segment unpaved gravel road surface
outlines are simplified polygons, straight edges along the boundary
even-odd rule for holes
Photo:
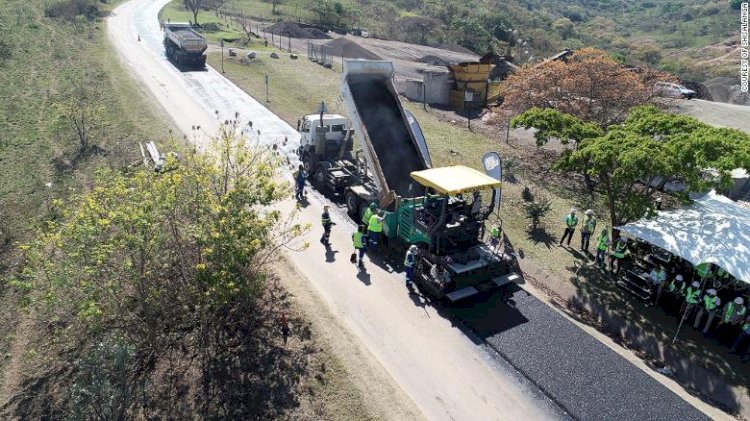
[[[337,223],[331,239],[340,252],[327,257],[323,247],[311,238],[313,245],[303,253],[290,253],[288,257],[332,311],[366,348],[426,418],[439,420],[550,419],[564,418],[564,414],[517,373],[496,359],[480,341],[473,341],[431,306],[419,307],[409,298],[400,276],[374,265],[369,265],[368,273],[359,275],[349,261],[351,224],[342,214],[335,214],[332,219]],[[170,0],[132,0],[117,8],[109,19],[108,32],[125,65],[174,120],[175,124],[193,141],[201,145],[223,120],[233,118],[237,112],[241,121],[252,121],[255,138],[266,144],[281,143],[286,136],[290,144],[281,151],[289,154],[298,138],[296,131],[211,68],[203,72],[182,73],[165,59],[157,17],[159,9]],[[320,198],[311,197],[310,204],[303,210],[302,218],[317,224],[322,206]],[[293,207],[292,202],[281,206]]]
[[[716,126],[734,128],[750,134],[750,106],[715,102],[698,99],[692,100],[675,100],[670,108],[674,112],[691,116],[703,122]]]

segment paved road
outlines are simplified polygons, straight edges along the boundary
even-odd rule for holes
[[[348,261],[351,245],[351,222],[342,214],[334,214],[333,219],[337,224],[331,239],[339,253],[326,253],[313,234],[310,239],[312,246],[302,253],[289,253],[289,258],[309,280],[332,310],[367,348],[429,420],[564,419],[564,413],[535,387],[508,365],[491,353],[483,343],[473,341],[432,307],[416,305],[409,297],[400,276],[387,268],[370,265],[367,273],[358,273]],[[239,112],[241,121],[252,120],[254,130],[260,129],[259,140],[266,144],[278,143],[286,136],[291,144],[281,150],[290,153],[297,138],[293,129],[212,69],[204,72],[180,73],[163,56],[157,12],[169,0],[132,0],[118,7],[109,20],[108,31],[125,64],[175,121],[178,127],[198,143],[206,142],[206,134],[215,130],[219,122]],[[309,205],[303,209],[301,217],[318,225],[322,201],[312,196]],[[203,129],[194,134],[192,127],[197,125]],[[292,209],[290,202],[281,205]]]
[[[526,376],[531,379],[574,418],[581,420],[705,420],[709,418],[618,354],[594,338],[544,303],[519,288],[505,301],[496,294],[481,296],[471,304],[453,308],[453,313]]]
[[[353,226],[343,213],[335,213],[332,218],[337,223],[332,236],[335,252],[327,252],[317,241],[317,232],[310,236],[311,247],[300,253],[292,253],[288,256],[331,309],[367,348],[427,418],[440,420],[547,419],[575,418],[588,420],[617,419],[706,419],[702,414],[652,378],[594,339],[543,303],[521,291],[514,294],[515,308],[500,300],[497,294],[448,312],[425,303],[421,297],[408,295],[401,278],[387,262],[370,263],[366,273],[359,273],[348,261],[351,245],[350,234]],[[290,155],[298,137],[293,129],[212,69],[202,72],[181,73],[164,58],[157,18],[158,10],[169,0],[132,0],[115,9],[108,26],[110,38],[119,51],[125,64],[174,120],[177,126],[198,144],[204,144],[209,133],[214,133],[221,120],[237,118],[243,122],[253,121],[253,138],[267,145],[290,141],[280,149]],[[311,194],[310,203],[302,209],[301,218],[317,223],[324,199]],[[477,333],[467,332],[463,324],[453,325],[455,320],[462,320]],[[293,209],[292,201],[282,204],[285,209]]]

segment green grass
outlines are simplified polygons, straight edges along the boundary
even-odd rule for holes
[[[256,40],[254,44],[248,46],[247,50],[238,48],[238,57],[225,57],[224,67],[227,77],[290,124],[294,125],[299,117],[305,114],[315,113],[321,101],[325,101],[330,112],[343,113],[343,107],[339,100],[339,79],[340,75],[337,71],[325,68],[308,60],[303,53],[296,59],[291,59],[289,53],[272,47],[265,47]],[[208,63],[215,68],[221,69],[221,57],[219,52],[209,54]],[[249,49],[256,52],[259,57],[244,64],[239,61]],[[269,102],[266,102],[265,74],[269,76]],[[277,52],[279,59],[270,58],[270,52]]]
[[[227,18],[227,21],[221,18],[213,11],[200,10],[197,21],[203,26],[201,33],[206,37],[209,42],[217,43],[221,40],[236,40],[244,37],[245,35],[241,27]],[[173,1],[163,8],[159,14],[159,18],[164,21],[171,20],[171,22],[191,22],[194,20],[193,13],[185,8],[181,1]]]
[[[676,327],[674,320],[659,314],[647,314],[641,303],[617,288],[593,266],[593,261],[556,245],[564,228],[562,219],[572,205],[581,210],[595,208],[598,221],[598,230],[610,225],[600,197],[591,198],[580,192],[581,188],[569,179],[550,172],[537,155],[536,149],[513,146],[482,134],[468,131],[464,120],[457,117],[458,123],[452,123],[435,110],[424,111],[421,104],[412,103],[402,99],[406,108],[413,112],[427,139],[434,166],[461,164],[480,169],[480,158],[486,151],[497,150],[505,160],[512,159],[517,162],[514,173],[518,179],[517,183],[503,182],[503,199],[499,211],[505,233],[520,257],[521,266],[533,273],[540,269],[548,286],[556,290],[574,293],[580,302],[595,302],[616,312],[635,325],[643,337],[653,338],[665,344]],[[265,100],[263,75],[267,73],[271,76],[271,102],[265,105],[292,125],[300,115],[313,112],[322,98],[333,112],[345,113],[342,106],[336,99],[339,94],[339,73],[322,67],[301,57],[295,61],[283,53],[278,60],[268,58],[269,52],[278,50],[253,46],[261,58],[249,65],[241,64],[235,59],[225,61],[226,76],[261,102]],[[725,350],[694,335],[684,334],[680,347],[684,354],[703,353],[708,364],[721,374],[732,384],[743,384],[748,378],[748,371],[731,371]],[[537,196],[541,194],[551,199],[552,210],[540,221],[542,229],[532,234],[527,229],[530,221],[526,219],[521,192],[525,185],[531,186]],[[580,243],[580,234],[578,230],[570,245],[575,249]],[[220,57],[215,53],[208,57],[213,66],[218,66]]]

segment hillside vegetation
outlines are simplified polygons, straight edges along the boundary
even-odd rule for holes
[[[0,375],[0,419],[243,419],[375,419],[339,359],[328,352],[326,346],[266,266],[279,261],[274,249],[305,231],[301,225],[279,225],[284,221],[277,212],[257,210],[288,195],[287,186],[274,180],[277,162],[265,151],[247,148],[231,129],[224,132],[221,157],[232,158],[232,164],[217,166],[207,158],[182,151],[180,162],[169,161],[167,173],[157,174],[141,165],[138,141],[155,140],[163,150],[181,149],[171,141],[170,127],[120,66],[117,55],[107,41],[104,17],[115,6],[95,0],[8,0],[0,3],[0,177]],[[280,326],[291,325],[288,344]]]
[[[638,1],[632,0],[563,0],[552,2],[541,0],[394,0],[204,0],[207,7],[220,4],[223,9],[242,12],[251,16],[274,20],[299,20],[345,28],[365,27],[373,36],[435,46],[459,46],[481,54],[494,50],[500,53],[511,52],[519,63],[539,60],[564,48],[594,47],[604,49],[630,64],[659,66],[695,80],[716,75],[728,75],[735,70],[726,63],[702,63],[727,53],[727,48],[721,48],[723,42],[738,32],[739,22],[738,1],[717,0]]]

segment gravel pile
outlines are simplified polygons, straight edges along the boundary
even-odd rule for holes
[[[341,37],[328,42],[324,44],[325,52],[330,55],[339,56],[355,59],[380,60],[381,58],[371,51],[348,39]]]
[[[292,22],[279,22],[265,29],[266,32],[286,37],[306,39],[328,39],[330,37],[322,31],[316,28],[305,29]]]

